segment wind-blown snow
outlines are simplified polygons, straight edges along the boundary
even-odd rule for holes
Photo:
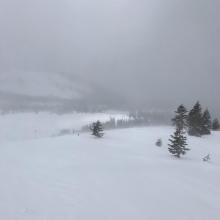
[[[0,114],[0,142],[10,140],[8,141],[14,140],[12,141],[31,139],[36,139],[44,137],[49,137],[58,135],[62,130],[72,130],[79,131],[83,126],[88,125],[93,122],[99,120],[102,122],[108,121],[112,116],[116,119],[123,119],[128,118],[127,113],[121,112],[107,111],[109,112],[97,113],[79,113],[75,112],[67,114],[55,114],[47,112],[33,113],[20,113],[4,114]]]
[[[82,134],[59,137],[44,138],[36,140],[13,142],[2,142],[0,148],[0,193],[1,197],[0,204],[0,218],[6,220],[71,220],[75,219],[80,220],[124,220],[144,220],[148,219],[153,220],[205,220],[209,219],[220,220],[220,150],[219,146],[220,140],[220,133],[216,132],[209,136],[201,138],[189,138],[189,144],[191,151],[181,159],[176,159],[168,154],[167,147],[167,140],[173,129],[168,127],[150,127],[108,131],[103,139],[97,139],[86,133]],[[211,152],[211,162],[202,162],[202,157]],[[162,138],[164,144],[161,148],[155,146],[155,142],[158,138]]]

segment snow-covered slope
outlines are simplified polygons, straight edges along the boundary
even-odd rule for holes
[[[181,159],[176,159],[168,154],[167,147],[167,140],[173,129],[168,127],[150,127],[148,128],[139,128],[108,131],[103,139],[96,139],[87,134],[75,135],[17,142],[1,142],[0,149],[0,193],[1,197],[0,208],[0,219],[9,220],[71,220],[75,219],[79,220],[132,220],[136,219],[141,220],[178,220],[220,220],[220,150],[219,146],[220,140],[220,133],[217,132],[210,136],[201,138],[189,138],[189,144],[191,151]],[[156,138],[162,138],[164,145],[160,148],[155,146]],[[207,163],[202,161],[202,157],[211,152],[211,161]]]

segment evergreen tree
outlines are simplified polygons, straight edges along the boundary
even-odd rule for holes
[[[186,108],[182,105],[180,105],[177,109],[177,111],[175,111],[176,115],[175,116],[172,120],[173,124],[175,127],[180,129],[181,130],[186,129],[187,127],[187,112]]]
[[[186,147],[187,145],[186,141],[187,139],[185,135],[185,132],[182,130],[178,128],[176,128],[176,130],[172,136],[171,134],[171,139],[169,139],[170,142],[169,147],[168,149],[170,153],[179,158],[180,158],[181,155],[185,155],[187,153],[185,152],[189,150],[190,149]]]
[[[188,119],[188,134],[192,136],[196,136],[200,137],[202,134],[202,110],[201,106],[199,102],[198,102],[194,105],[193,109],[189,112]]]
[[[104,133],[103,132],[103,127],[101,122],[99,121],[95,122],[94,122],[90,128],[92,132],[92,136],[93,135],[99,138],[103,137]]]
[[[212,125],[212,129],[215,131],[220,130],[220,124],[218,120],[219,119],[214,119]]]
[[[206,109],[203,114],[202,117],[202,121],[201,134],[203,135],[207,135],[211,134],[211,130],[212,126],[211,116],[208,110],[209,109]]]

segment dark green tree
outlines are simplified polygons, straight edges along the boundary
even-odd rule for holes
[[[202,117],[202,124],[201,131],[201,135],[207,135],[211,134],[212,125],[211,116],[208,109],[206,109],[203,114]]]
[[[170,153],[179,158],[180,158],[181,155],[185,155],[187,153],[185,152],[191,150],[185,146],[187,146],[186,140],[187,142],[187,139],[184,131],[178,128],[176,128],[176,130],[169,140],[170,142],[169,147],[168,149]]]
[[[93,135],[99,138],[103,137],[104,133],[103,132],[103,126],[101,122],[100,121],[96,121],[98,122],[95,122],[91,125],[90,130],[92,131],[92,135]]]
[[[188,117],[186,108],[182,105],[180,105],[175,112],[176,114],[174,118],[172,120],[173,124],[175,127],[180,129],[181,130],[186,129],[187,127],[187,119]]]
[[[194,106],[192,110],[189,112],[188,117],[188,134],[192,136],[196,136],[200,137],[202,134],[202,110],[201,106],[199,102],[197,102]]]
[[[212,125],[212,130],[216,131],[219,130],[220,130],[220,124],[218,119],[217,118],[213,120]]]

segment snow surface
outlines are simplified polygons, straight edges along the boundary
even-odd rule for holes
[[[176,159],[168,154],[166,142],[173,129],[169,127],[149,127],[107,131],[104,139],[97,139],[86,133],[75,135],[16,141],[1,141],[0,150],[0,174],[1,178],[0,185],[0,219],[11,220],[93,220],[135,220],[158,220],[162,219],[169,220],[220,220],[220,214],[220,133],[216,132],[211,136],[200,138],[189,138],[189,144],[191,151],[181,159]],[[208,162],[202,162],[202,157],[211,152],[212,161]],[[161,148],[155,146],[156,139],[161,137],[164,143]]]

